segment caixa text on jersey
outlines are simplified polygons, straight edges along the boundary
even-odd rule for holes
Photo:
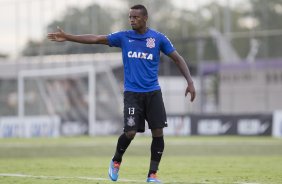
[[[149,60],[153,60],[153,54],[146,53],[142,52],[128,51],[128,57],[131,58],[137,58]]]

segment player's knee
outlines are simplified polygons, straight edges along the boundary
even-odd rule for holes
[[[161,128],[159,129],[153,129],[151,130],[153,138],[154,137],[162,137],[163,135],[163,129]]]
[[[132,138],[133,140],[136,134],[136,131],[127,131],[129,132],[125,132],[125,134],[127,138],[132,140]]]

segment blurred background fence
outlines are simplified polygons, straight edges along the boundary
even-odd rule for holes
[[[50,42],[46,38],[47,32],[56,31],[57,26],[72,34],[105,34],[130,28],[128,24],[128,10],[132,5],[142,3],[149,9],[149,25],[168,36],[181,55],[186,59],[194,79],[197,90],[197,98],[193,104],[184,98],[185,81],[176,67],[166,56],[162,55],[159,71],[162,89],[170,126],[166,131],[172,135],[193,135],[197,134],[210,135],[238,134],[249,135],[282,135],[282,120],[279,112],[282,108],[282,2],[278,0],[200,0],[196,2],[181,0],[110,0],[106,1],[98,0],[0,0],[1,23],[0,70],[0,137],[28,136],[91,135],[105,135],[119,133],[123,125],[122,105],[123,79],[123,71],[120,50],[100,45],[85,45],[67,42],[61,43]],[[34,122],[28,127],[24,122]]]

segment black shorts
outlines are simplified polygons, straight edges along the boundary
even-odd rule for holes
[[[141,92],[130,92],[128,91],[124,92],[124,132],[127,132],[131,130],[134,130],[138,132],[145,132],[145,119],[148,123],[149,129],[154,129],[167,127],[167,122],[166,113],[163,101],[162,94],[161,90],[156,90],[156,91],[140,93]]]

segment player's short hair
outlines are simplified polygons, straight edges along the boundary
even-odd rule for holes
[[[141,10],[143,15],[146,16],[148,16],[148,13],[146,7],[144,5],[138,4],[139,5],[135,5],[130,8],[131,9],[136,9]]]

